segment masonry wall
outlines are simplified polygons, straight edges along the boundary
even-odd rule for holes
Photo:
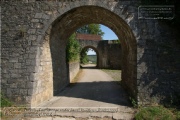
[[[147,24],[144,24],[143,27],[144,29],[148,28],[146,32],[143,34],[147,34],[147,36],[142,38],[145,40],[138,43],[138,56],[137,61],[138,59],[137,66],[138,66],[137,70],[138,74],[137,75],[138,82],[139,96],[139,104],[149,104],[160,103],[168,106],[171,105],[175,105],[178,107],[180,107],[180,73],[180,43],[179,38],[180,38],[178,30],[169,25],[167,21],[153,21],[151,24],[146,21]],[[144,21],[139,21],[140,24],[144,23]]]
[[[122,82],[123,86],[129,94],[137,100],[139,104],[166,103],[180,105],[180,61],[179,31],[166,24],[167,23],[153,20],[138,19],[138,6],[141,4],[137,1],[129,0],[93,0],[76,0],[72,2],[67,1],[63,2],[30,2],[32,1],[21,2],[9,1],[1,2],[1,74],[1,83],[2,93],[11,100],[18,104],[22,104],[36,106],[40,103],[51,98],[53,94],[58,92],[69,83],[68,68],[66,61],[66,56],[65,49],[67,37],[84,24],[93,23],[101,23],[106,25],[112,29],[122,41]],[[81,17],[83,13],[87,17]],[[98,56],[103,56],[100,52]],[[87,6],[91,8],[86,10]],[[94,10],[96,10],[96,14],[94,14]],[[84,7],[78,8],[81,6],[86,6]]]
[[[71,62],[73,63],[69,63],[69,70],[70,82],[73,82],[73,80],[76,76],[79,71],[80,66],[79,62]]]
[[[99,68],[117,69],[121,69],[122,65],[122,53],[121,44],[114,40],[115,41],[111,41],[105,40],[104,41],[100,41],[98,47],[99,52],[100,50],[100,56],[101,54],[100,58],[101,62],[100,61],[101,65],[100,63]]]

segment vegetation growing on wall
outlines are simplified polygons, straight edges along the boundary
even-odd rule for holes
[[[68,45],[67,43],[66,51],[67,55],[66,55],[68,63],[69,62],[74,62],[79,61],[80,46],[77,40],[76,41],[76,36],[75,38],[76,34],[74,32],[69,38]]]

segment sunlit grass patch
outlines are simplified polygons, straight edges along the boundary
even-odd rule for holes
[[[139,109],[139,112],[135,115],[135,119],[138,120],[176,120],[176,117],[173,113],[173,112],[168,109],[161,106],[151,106],[149,107],[144,107]]]

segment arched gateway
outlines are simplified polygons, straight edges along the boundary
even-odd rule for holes
[[[144,84],[146,79],[152,76],[151,72],[146,74],[150,67],[146,63],[148,59],[142,59],[146,52],[144,48],[149,45],[143,43],[148,39],[152,39],[153,33],[157,30],[149,26],[155,25],[157,21],[138,20],[138,8],[139,2],[134,0],[130,1],[118,0],[73,0],[75,1],[57,2],[19,2],[17,5],[16,2],[2,2],[2,13],[4,17],[2,19],[3,23],[13,12],[12,18],[6,21],[7,25],[9,21],[19,24],[14,26],[12,24],[9,26],[12,31],[8,42],[14,44],[13,46],[7,43],[4,36],[2,34],[2,47],[3,51],[2,60],[2,70],[3,68],[2,77],[2,90],[6,96],[18,103],[35,106],[44,101],[49,99],[54,95],[58,94],[60,90],[66,86],[69,83],[68,78],[68,67],[66,61],[66,46],[68,38],[77,28],[90,23],[103,24],[107,26],[113,30],[121,41],[122,49],[122,85],[132,97],[140,103],[144,102],[149,104],[152,91],[146,91],[155,84],[153,83]],[[2,32],[6,31],[6,24],[2,28]],[[4,71],[8,71],[10,78],[6,76],[8,74]],[[9,35],[10,33],[5,32],[4,35]],[[13,30],[19,31],[14,33]],[[15,9],[17,12],[13,13]],[[12,56],[10,54],[13,50]],[[155,80],[153,77],[151,81]],[[12,67],[9,65],[13,64]],[[147,85],[151,84],[151,86]]]

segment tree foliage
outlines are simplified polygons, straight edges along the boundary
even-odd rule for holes
[[[104,34],[105,33],[101,30],[100,25],[101,24],[88,24],[90,25],[86,25],[82,27],[77,30],[77,33],[90,34],[101,35],[101,38]]]
[[[79,61],[80,46],[78,42],[79,41],[77,41],[75,36],[77,35],[75,33],[71,35],[68,42],[66,50],[67,56],[66,54],[67,60],[68,62],[72,62]]]

